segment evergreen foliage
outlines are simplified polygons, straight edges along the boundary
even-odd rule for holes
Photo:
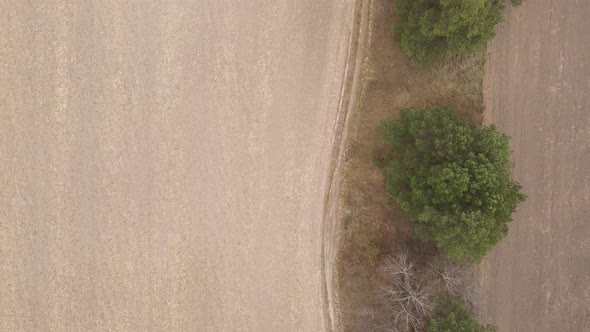
[[[466,257],[470,257],[478,261],[507,234],[512,214],[526,196],[520,192],[521,186],[511,178],[510,172],[512,165],[510,159],[509,136],[498,131],[493,125],[480,130],[459,117],[452,107],[437,109],[403,109],[398,121],[386,123],[384,127],[386,139],[394,148],[395,157],[386,168],[385,173],[389,193],[413,220],[414,230],[418,236],[434,240],[439,248],[452,260],[459,261]]]

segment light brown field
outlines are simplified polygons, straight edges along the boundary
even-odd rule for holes
[[[8,1],[0,2],[0,282],[0,331],[246,331],[316,331],[326,329],[321,258],[323,206],[356,1],[139,1]]]

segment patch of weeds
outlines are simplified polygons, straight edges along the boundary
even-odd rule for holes
[[[356,265],[360,265],[369,268],[375,267],[379,261],[381,254],[382,233],[377,229],[372,228],[367,225],[361,225],[350,235],[352,236],[353,252],[353,263]]]

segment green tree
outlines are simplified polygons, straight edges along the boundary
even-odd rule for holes
[[[428,327],[428,332],[490,332],[495,331],[495,328],[491,326],[481,326],[462,303],[454,299],[439,298],[437,302],[437,306],[431,314]]]
[[[413,228],[416,235],[434,240],[439,248],[452,260],[459,261],[467,256],[479,260],[506,235],[511,217],[517,206],[526,196],[520,192],[521,186],[510,177],[511,164],[510,160],[509,137],[492,126],[479,129],[459,117],[452,107],[438,109],[403,109],[398,121],[386,123],[384,127],[386,139],[393,147],[395,155],[386,168],[385,173],[389,193],[413,220]]]
[[[426,67],[430,66],[444,57],[453,55],[463,52],[473,52],[486,45],[487,41],[493,37],[495,25],[501,21],[505,0],[397,0],[396,11],[398,19],[395,25],[396,33],[404,50],[416,64]]]

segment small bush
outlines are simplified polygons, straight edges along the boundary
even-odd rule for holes
[[[504,0],[398,0],[396,6],[398,19],[394,27],[403,49],[409,55],[413,62],[424,67],[428,67],[435,63],[445,56],[450,56],[465,52],[473,52],[484,46],[494,35],[494,26],[501,21],[504,5]]]
[[[468,258],[479,260],[498,242],[506,235],[511,217],[517,206],[526,196],[520,192],[521,186],[509,176],[512,165],[510,159],[509,136],[499,132],[493,125],[480,130],[459,117],[451,107],[438,109],[403,109],[398,121],[384,124],[386,140],[394,147],[395,159],[385,168],[388,191],[413,221],[414,233],[431,238],[448,257],[456,262]]]
[[[484,326],[478,323],[476,319],[472,316],[464,305],[456,299],[438,298],[437,300],[437,304],[430,317],[428,328],[428,332],[490,332],[495,331],[495,328],[491,326]]]

